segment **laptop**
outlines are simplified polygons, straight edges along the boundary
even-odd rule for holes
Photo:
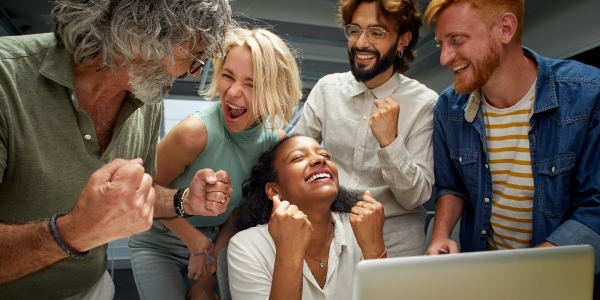
[[[571,300],[580,299],[591,300],[593,296],[594,272],[594,249],[588,245],[477,252],[467,253],[366,260],[358,263],[354,273],[353,300],[392,299],[400,299],[404,300],[423,299],[449,300],[454,299],[482,299],[486,300],[505,299],[567,299]]]

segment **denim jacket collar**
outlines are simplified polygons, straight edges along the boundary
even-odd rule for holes
[[[535,59],[537,65],[538,71],[536,87],[536,99],[534,103],[534,114],[558,107],[558,104],[554,82],[554,76],[552,70],[544,58],[533,51],[523,46],[523,48],[525,55]],[[469,122],[472,123],[476,117],[482,100],[481,94],[481,89],[478,89],[470,94],[469,99],[463,107],[465,119]],[[551,87],[548,89],[541,89],[541,86]]]

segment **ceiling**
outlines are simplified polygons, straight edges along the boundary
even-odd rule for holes
[[[335,6],[338,0],[304,0],[300,1],[278,0],[233,0],[232,5],[235,17],[242,21],[270,28],[294,47],[300,59],[300,68],[306,96],[317,80],[327,74],[348,71],[347,41],[341,29],[337,23]],[[0,0],[0,6],[20,31],[24,34],[47,32],[52,30],[49,14],[54,5],[52,1],[44,0]],[[433,29],[429,29],[423,26],[420,31],[420,38],[417,46],[418,56],[406,75],[411,76],[439,64],[439,49],[435,47]],[[201,99],[196,97],[203,78],[210,80],[210,70],[206,69],[207,76],[190,77],[178,81],[171,92],[172,95],[195,96],[189,99]],[[525,6],[526,16],[535,12],[554,2],[556,0],[527,0]],[[430,1],[425,0],[419,0],[420,7],[423,12]]]

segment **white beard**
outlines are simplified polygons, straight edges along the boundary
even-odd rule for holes
[[[129,79],[129,83],[133,90],[133,95],[145,104],[150,105],[156,104],[162,101],[167,96],[172,84],[176,78],[171,76],[165,71],[164,66],[154,64],[144,63],[142,64],[135,64],[130,67],[127,72]]]

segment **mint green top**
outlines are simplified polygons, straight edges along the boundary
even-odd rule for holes
[[[143,158],[145,171],[153,176],[156,172],[156,146],[159,135],[162,105],[145,105],[129,93],[119,113],[110,146],[101,154],[92,120],[79,105],[76,95],[72,55],[56,42],[53,33],[21,36],[0,38],[0,173],[0,222],[24,223],[50,219],[53,214],[60,213],[67,214],[72,210],[91,174],[115,158],[132,159],[138,157]],[[72,296],[89,288],[102,276],[106,269],[106,244],[92,249],[84,259],[66,258],[40,271],[5,284],[0,285],[0,299],[61,299]],[[0,252],[6,246],[3,240],[0,244]]]
[[[226,126],[220,103],[216,102],[191,115],[201,119],[206,129],[208,134],[206,147],[193,163],[187,166],[184,172],[171,182],[170,187],[175,188],[185,188],[189,186],[196,172],[201,169],[209,168],[215,171],[222,170],[227,172],[231,180],[231,186],[233,193],[226,211],[216,217],[198,216],[187,218],[190,223],[196,227],[215,226],[223,224],[233,210],[241,201],[242,184],[249,176],[251,169],[255,164],[259,155],[264,151],[276,144],[279,138],[278,130],[265,129],[257,123],[250,127],[238,133],[231,133]]]

